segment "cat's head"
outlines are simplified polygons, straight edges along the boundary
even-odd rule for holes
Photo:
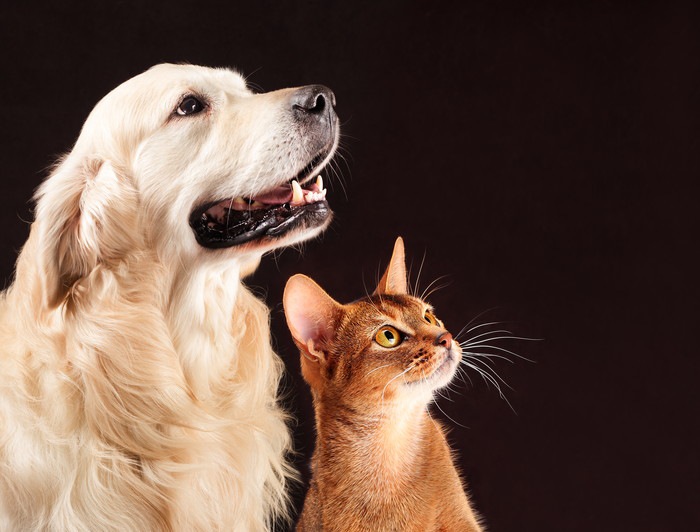
[[[450,382],[461,359],[461,348],[434,313],[429,304],[409,294],[405,264],[403,241],[398,237],[389,266],[372,295],[345,305],[338,303],[311,279],[303,275],[294,275],[287,283],[283,299],[287,322],[295,342],[301,351],[301,364],[303,376],[316,396],[335,397],[351,402],[404,400],[408,397],[428,402],[434,391]]]

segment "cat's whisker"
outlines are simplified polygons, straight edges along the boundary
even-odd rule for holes
[[[471,378],[465,368],[461,367],[461,364],[457,369],[457,375],[462,381],[466,386],[467,384],[467,380],[466,382],[465,378],[469,381],[469,385],[473,388],[474,384]]]
[[[438,277],[429,284],[422,293],[419,297],[419,299],[425,300],[427,296],[426,295],[427,292],[437,283],[448,276],[444,275]],[[437,287],[431,291],[428,295],[429,295],[435,292],[435,291],[445,287],[447,284],[446,285],[442,285]]]
[[[449,286],[451,282],[447,282],[436,286],[428,292],[422,296],[422,299],[428,299],[431,295],[440,290]]]
[[[481,349],[491,349],[496,350],[507,353],[528,362],[536,363],[536,361],[523,356],[515,352],[502,347],[485,344],[478,345],[467,345],[461,346],[464,352],[470,352],[469,350],[474,347]]]
[[[514,334],[510,331],[503,329],[499,329],[497,330],[493,330],[484,332],[470,338],[460,343],[472,342],[477,339],[480,338],[485,337],[492,334],[506,334],[510,335]]]
[[[366,284],[363,278],[363,285],[365,293],[366,296],[365,301],[372,306],[372,307],[378,314],[382,314],[382,312],[378,306],[372,301],[372,296],[369,292],[366,285]],[[380,300],[380,304],[382,301],[381,294],[378,294]],[[378,284],[378,280],[377,282],[374,284]]]
[[[512,340],[536,341],[542,341],[542,339],[533,338],[516,336],[514,334],[509,336],[499,336],[488,338],[489,339],[480,340],[480,342],[486,341],[503,339]],[[504,332],[510,334],[510,331],[491,331],[494,333],[500,333]],[[473,343],[474,338],[468,341],[471,345],[475,345],[479,342]]]
[[[507,357],[503,355],[470,351],[463,351],[463,355],[468,355],[468,358],[488,358],[486,359],[496,358],[504,360],[511,364],[514,364],[514,361]]]
[[[500,398],[505,402],[513,412],[517,414],[515,410],[512,405],[503,392],[501,387],[498,381],[489,373],[482,368],[463,359],[462,362],[464,364],[468,367],[476,371],[484,380],[484,381],[493,385],[499,394]],[[507,386],[511,389],[504,380],[497,376]],[[478,361],[472,359],[475,364]]]
[[[420,278],[422,273],[425,260],[426,256],[426,250],[424,250],[423,254],[416,279],[414,290],[413,289],[412,295],[415,296],[420,288]]]
[[[395,380],[400,377],[401,377],[411,370],[415,367],[412,363],[411,365],[404,370],[393,377],[386,383],[382,391],[381,397],[381,401],[380,402],[383,408],[385,394],[387,387]]]
[[[455,420],[444,411],[440,406],[438,402],[434,401],[433,403],[440,411],[445,417],[453,423],[463,428],[468,429],[470,428],[460,423]],[[439,392],[438,395],[440,395]]]
[[[462,334],[468,334],[472,331],[486,326],[494,325],[498,325],[504,322],[488,322],[474,326],[469,329],[465,331],[469,325],[469,324],[465,325],[454,337],[456,341]]]
[[[366,377],[372,373],[381,369],[391,366],[393,364],[389,363],[391,364],[386,364],[375,368],[366,373],[365,376]]]
[[[459,394],[458,385],[455,378],[453,378],[448,384],[445,388],[445,389],[448,394],[454,392],[455,393]],[[456,402],[448,395],[444,397],[451,402]]]
[[[468,327],[482,316],[494,310],[499,307],[492,307],[483,311],[478,314],[467,323],[463,328],[464,330]],[[494,322],[494,324],[498,323],[502,323],[500,322]],[[488,324],[484,324],[482,325],[486,325]],[[461,330],[460,333],[461,335]]]
[[[483,370],[492,372],[490,374],[500,381],[504,385],[508,388],[512,390],[512,388],[497,372],[487,361],[476,358],[472,358],[468,356],[466,358],[473,361],[475,364],[479,364],[484,367]]]

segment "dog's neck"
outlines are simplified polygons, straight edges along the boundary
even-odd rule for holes
[[[175,349],[179,355],[184,372],[196,397],[204,402],[211,394],[212,381],[230,372],[242,331],[234,331],[233,315],[235,306],[242,287],[240,283],[240,265],[234,261],[225,265],[213,267],[198,267],[190,271],[183,270],[174,276],[170,285],[170,295],[165,308],[166,319],[171,331]]]

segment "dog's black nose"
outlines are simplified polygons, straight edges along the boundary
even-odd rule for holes
[[[297,89],[293,94],[291,98],[291,102],[294,112],[301,116],[327,116],[335,105],[335,95],[329,88],[322,85],[309,85]]]

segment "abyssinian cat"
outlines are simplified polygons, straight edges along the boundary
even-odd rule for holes
[[[311,279],[298,274],[289,279],[284,294],[285,315],[293,337],[301,352],[302,373],[312,392],[316,419],[317,437],[312,463],[312,479],[296,531],[482,531],[466,495],[441,426],[430,417],[427,409],[435,391],[450,382],[461,359],[461,349],[427,303],[408,294],[403,241],[398,237],[390,263],[374,294],[346,305],[339,304]]]

